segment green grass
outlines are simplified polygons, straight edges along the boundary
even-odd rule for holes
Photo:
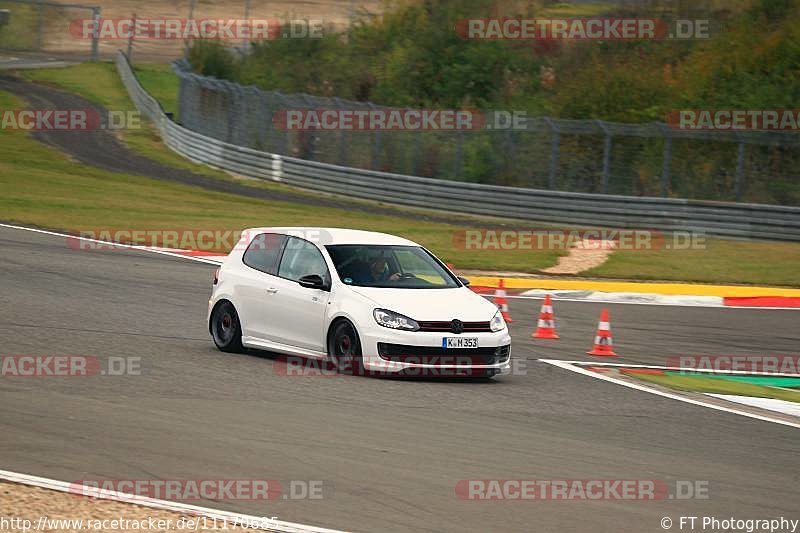
[[[627,374],[627,375],[647,382],[682,391],[735,395],[771,398],[800,403],[800,392],[719,379],[702,377],[694,375],[664,375],[642,374]]]
[[[115,65],[110,62],[97,62],[77,65],[61,69],[47,69],[23,71],[19,74],[29,80],[51,84],[80,95],[90,101],[111,110],[124,111],[135,109],[117,73]],[[119,131],[120,138],[135,151],[154,160],[173,167],[188,170],[203,175],[224,179],[231,179],[223,172],[214,170],[206,166],[193,163],[166,148],[161,141],[157,132],[150,123],[143,120],[140,128],[132,128]],[[136,68],[137,74],[146,90],[157,97],[167,111],[177,111],[177,102],[178,81],[176,76],[170,72],[167,65],[143,64]]]
[[[800,244],[791,243],[734,241],[718,239],[707,239],[702,242],[703,248],[686,250],[616,251],[604,265],[580,274],[584,276],[614,279],[684,281],[711,283],[756,284],[800,287]],[[129,110],[133,107],[112,63],[88,63],[61,69],[26,71],[21,74],[31,80],[55,84],[110,109]],[[133,150],[161,163],[227,181],[243,181],[224,172],[190,162],[166,148],[153,128],[145,123],[142,129],[126,130],[119,135]],[[487,251],[480,253],[462,253],[455,264],[460,268],[534,272],[543,265],[548,266],[561,251],[536,252],[526,251]],[[135,68],[142,84],[164,104],[166,109],[176,110],[178,80],[167,65],[142,64]],[[275,190],[289,190],[287,186],[246,179],[247,185]],[[455,248],[451,239],[431,236],[439,250]],[[395,219],[398,228],[413,229],[413,224],[407,220]],[[350,214],[351,224],[361,224],[364,214]],[[463,227],[468,227],[474,218],[465,215]],[[532,223],[518,223],[515,227],[533,227]],[[305,196],[315,196],[315,192],[301,191]],[[288,221],[283,223],[297,225],[301,223]]]
[[[701,244],[706,248],[694,250],[627,250],[617,251],[601,266],[582,273],[589,276],[605,278],[648,279],[744,284],[764,284],[780,286],[800,286],[800,243],[738,241],[717,239],[707,239]]]
[[[174,113],[177,118],[178,106],[178,90],[179,82],[177,76],[173,73],[169,64],[141,64],[134,67],[135,73],[140,82],[150,95],[160,102],[165,111]]]
[[[443,259],[462,267],[491,268],[497,263],[492,252],[469,252],[459,249],[453,242],[455,226],[412,219],[375,215],[366,216],[361,212],[338,209],[326,209],[294,203],[259,200],[135,176],[114,173],[77,164],[58,151],[34,140],[22,131],[0,130],[0,187],[4,191],[0,201],[0,218],[7,221],[73,231],[107,229],[179,229],[238,230],[248,227],[270,225],[347,227],[398,234],[419,242],[433,250]],[[544,268],[556,262],[556,252],[527,252],[515,257],[509,267]],[[23,103],[7,93],[0,92],[0,109],[19,108]]]
[[[9,24],[0,28],[0,49],[25,50],[30,50],[38,47],[37,36],[39,25],[39,16],[37,6],[13,2],[5,2],[0,0],[0,9],[7,9],[11,12]]]

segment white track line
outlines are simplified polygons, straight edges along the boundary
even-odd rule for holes
[[[189,260],[218,266],[221,262],[198,257],[189,256],[139,245],[132,245],[94,239],[56,232],[21,226],[0,223],[0,227],[28,231],[48,235],[90,242],[135,250],[180,258]]]
[[[264,524],[268,526],[267,531],[275,531],[289,533],[341,533],[339,531],[283,521],[207,508],[112,491],[87,486],[86,490],[90,493],[92,498],[117,501],[151,508],[202,516],[211,519],[226,520],[231,524]],[[0,480],[73,494],[80,494],[81,486],[71,483],[7,471],[0,470]]]
[[[73,239],[125,248],[175,257],[217,266],[221,263],[221,258],[216,260],[193,256],[189,256],[158,249],[143,246],[118,243],[94,239],[56,232],[8,224],[0,223],[0,227],[8,228]],[[731,306],[703,306],[672,303],[634,302],[595,300],[590,301],[583,299],[561,298],[554,296],[552,300],[560,302],[592,303],[605,304],[638,305],[684,307],[696,307],[730,309],[771,310],[781,310],[800,311],[800,308],[785,307]],[[528,300],[542,300],[545,296],[521,296],[507,295],[506,298]],[[493,298],[494,294],[479,294],[486,298]]]
[[[723,370],[683,367],[673,367],[654,365],[632,364],[601,362],[581,361],[558,360],[564,363],[568,363],[574,365],[584,366],[607,367],[633,368],[654,369],[690,373],[694,372],[752,376],[779,377],[787,377],[800,378],[800,374],[790,373],[777,373],[757,372],[733,370]],[[545,362],[551,360],[541,360]]]
[[[747,417],[800,429],[800,423],[791,422],[786,420],[760,415],[739,409],[726,407],[676,394],[658,390],[635,383],[630,382],[586,370],[574,365],[572,361],[567,361],[547,359],[539,359],[538,361],[570,371],[597,379],[667,398],[673,399],[687,403]]]

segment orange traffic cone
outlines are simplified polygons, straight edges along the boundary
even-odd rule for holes
[[[511,318],[508,307],[504,282],[502,278],[499,281],[499,285],[495,291],[494,302],[500,311],[506,323],[512,323],[513,321]]]
[[[532,338],[547,339],[560,339],[555,330],[554,315],[551,300],[551,296],[547,294],[542,305],[537,326],[537,330],[532,334]]]
[[[607,309],[602,309],[597,332],[592,350],[587,352],[587,354],[595,356],[617,356],[612,347],[613,343],[610,328],[609,317],[609,313]]]

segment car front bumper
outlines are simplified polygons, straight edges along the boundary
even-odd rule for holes
[[[377,326],[365,332],[360,332],[363,364],[365,371],[423,377],[452,376],[489,376],[511,373],[511,338],[507,329],[497,332],[464,333],[459,335],[437,332],[414,332],[394,330]],[[444,337],[478,338],[478,349],[442,349]]]

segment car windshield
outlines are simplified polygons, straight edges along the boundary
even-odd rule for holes
[[[373,245],[331,245],[326,247],[332,259],[339,277],[343,283],[354,286],[415,289],[450,288],[461,286],[458,280],[443,268],[435,258],[423,248],[417,246]]]

